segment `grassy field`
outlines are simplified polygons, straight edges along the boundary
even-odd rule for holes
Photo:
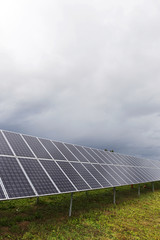
[[[33,239],[38,240],[55,240],[53,239],[70,240],[96,239],[107,240],[111,239],[118,240],[124,240],[128,239],[141,240],[145,239],[152,240],[160,240],[160,183],[155,183],[155,191],[153,194],[151,188],[151,184],[147,184],[147,188],[141,187],[141,194],[138,198],[137,191],[138,187],[136,185],[132,190],[130,186],[117,188],[116,201],[116,206],[113,206],[113,190],[109,189],[90,191],[87,196],[84,192],[74,194],[73,199],[72,217],[68,218],[68,213],[70,201],[70,194],[66,194],[40,198],[39,204],[36,204],[36,198],[0,202],[0,239],[12,239],[29,240]]]

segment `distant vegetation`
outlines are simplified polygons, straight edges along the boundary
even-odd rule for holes
[[[104,149],[106,151],[114,152],[114,150],[110,150]]]
[[[155,192],[151,193],[151,184],[148,183],[144,189],[142,186],[140,198],[137,194],[137,185],[133,189],[129,186],[121,187],[117,188],[116,200],[117,204],[115,207],[113,204],[113,192],[112,188],[93,191],[88,192],[87,197],[85,192],[75,193],[73,199],[73,206],[72,217],[68,218],[68,213],[70,201],[70,194],[64,194],[52,196],[41,197],[38,206],[36,203],[36,198],[25,199],[0,202],[0,239],[7,240],[11,239],[16,240],[83,240],[88,240],[92,239],[101,240],[152,240],[160,240],[160,183],[155,183]]]

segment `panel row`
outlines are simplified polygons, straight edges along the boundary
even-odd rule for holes
[[[152,168],[141,168],[125,166],[106,165],[97,164],[61,161],[56,160],[42,160],[25,158],[5,157],[0,156],[0,199],[11,199],[24,197],[39,196],[70,192],[82,191],[94,189],[106,188],[125,185],[134,184],[157,181],[160,179],[160,169]]]
[[[49,140],[20,134],[15,133],[6,131],[0,131],[0,155],[23,157],[32,158],[46,159],[65,160],[70,162],[95,163],[122,166],[129,166],[152,167],[156,167],[160,168],[160,163],[152,161],[131,156],[124,155],[102,150],[85,147],[64,143]]]

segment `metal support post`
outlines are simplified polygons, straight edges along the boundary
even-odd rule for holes
[[[36,204],[39,204],[39,197],[37,197]]]
[[[71,193],[70,208],[69,209],[69,218],[71,216],[72,210],[72,205],[73,197],[73,193]]]
[[[152,182],[152,192],[154,192],[154,182]]]
[[[140,184],[138,187],[138,196],[140,196]]]
[[[113,203],[115,206],[116,202],[116,189],[117,188],[113,187]]]

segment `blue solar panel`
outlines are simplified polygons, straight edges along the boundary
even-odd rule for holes
[[[51,158],[51,157],[47,152],[40,142],[38,140],[36,137],[34,137],[23,135],[24,138],[34,153],[38,158],[52,159]]]
[[[0,155],[13,155],[13,154],[9,146],[6,141],[1,132],[0,133]]]
[[[66,143],[58,142],[40,138],[4,131],[0,131],[0,200],[7,199],[11,199],[25,197],[30,197],[63,193],[81,191],[134,184],[157,181],[160,180],[160,162],[148,160],[131,156],[114,153],[102,150],[89,148]]]
[[[85,179],[88,184],[92,189],[97,188],[101,188],[101,186],[97,181],[85,168],[81,163],[71,163],[74,167],[84,179]]]
[[[76,191],[75,187],[73,185],[68,179],[66,176],[58,166],[55,161],[45,160],[47,161],[41,160],[41,163],[48,173],[60,191],[60,192],[64,193],[62,192],[72,192]]]
[[[90,189],[90,188],[82,178],[70,164],[70,163],[62,161],[59,161],[57,162],[58,164],[63,170],[74,185],[79,190],[85,190]]]
[[[30,179],[34,187],[39,195],[42,195],[55,193],[59,192],[57,190],[51,181],[48,177],[39,163],[36,159],[27,159],[21,158],[23,159],[19,159],[23,167]]]
[[[65,160],[65,158],[58,149],[50,140],[42,139],[40,137],[39,141],[40,140],[43,145],[44,145],[47,150],[51,155],[54,159],[61,160]]]
[[[31,157],[35,157],[34,156],[31,151],[28,147],[25,142],[22,138],[20,134],[13,133],[9,132],[5,132],[4,130],[4,133],[7,139],[16,155],[17,156]]]
[[[64,144],[59,142],[53,141],[54,143],[60,151],[61,151],[68,161],[78,161],[76,157],[75,158],[74,154],[71,153]]]
[[[24,197],[30,196],[34,196],[35,194],[33,190],[23,172],[16,159],[12,157],[0,157],[0,176],[4,185],[5,188],[8,194],[9,198]]]

